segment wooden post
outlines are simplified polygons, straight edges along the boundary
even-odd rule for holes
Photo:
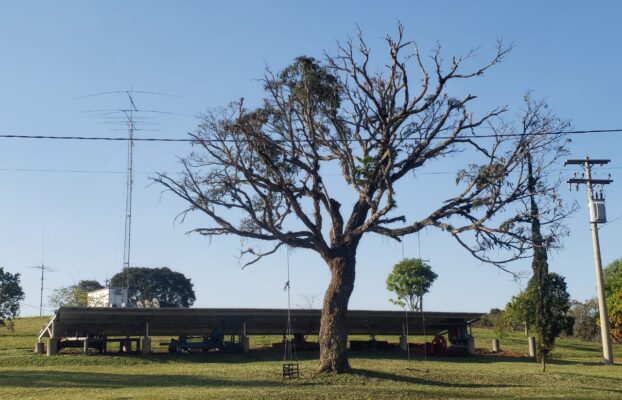
[[[497,353],[500,351],[500,344],[499,339],[496,339],[496,338],[492,340],[492,352]]]

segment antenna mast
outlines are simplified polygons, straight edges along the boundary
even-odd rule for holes
[[[157,122],[148,120],[156,118],[148,115],[156,114],[185,116],[180,114],[157,110],[138,109],[135,103],[134,94],[141,94],[171,97],[179,97],[165,93],[135,90],[131,87],[130,90],[112,91],[91,94],[75,98],[76,99],[83,99],[102,96],[115,95],[126,95],[129,101],[129,107],[118,109],[95,109],[83,111],[91,116],[98,117],[102,119],[106,119],[105,124],[115,124],[121,122],[126,123],[128,135],[126,185],[126,197],[123,256],[123,278],[121,284],[122,288],[129,288],[129,273],[131,249],[132,205],[133,195],[134,171],[133,158],[135,139],[134,135],[136,131],[157,131],[160,129],[147,129],[140,127],[141,124],[150,125],[161,125]]]
[[[125,218],[124,241],[124,257],[123,261],[124,283],[124,287],[129,289],[129,274],[131,247],[131,230],[132,208],[133,183],[134,179],[133,163],[134,133],[135,127],[133,117],[134,111],[137,111],[133,98],[132,90],[127,92],[130,104],[129,110],[124,111],[127,119],[128,133],[127,177],[126,188],[126,209]]]
[[[29,268],[39,269],[41,270],[41,274],[40,297],[40,316],[43,316],[43,303],[44,281],[44,271],[53,272],[55,271],[51,268],[45,265],[44,258],[44,236],[42,232],[42,258],[41,265],[39,266],[33,266]]]

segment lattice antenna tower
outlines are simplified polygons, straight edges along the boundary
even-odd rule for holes
[[[157,131],[157,129],[136,128],[137,121],[142,125],[160,125],[156,122],[148,120],[153,118],[146,116],[139,116],[142,114],[156,114],[179,115],[179,114],[164,111],[139,109],[136,104],[134,95],[135,93],[173,97],[178,97],[166,93],[142,91],[135,91],[131,89],[128,91],[114,91],[98,93],[78,98],[84,98],[104,95],[121,94],[125,94],[129,103],[128,108],[88,110],[86,112],[104,119],[108,120],[103,123],[110,124],[115,124],[123,121],[127,126],[128,141],[127,150],[126,191],[124,234],[123,259],[123,281],[122,288],[129,288],[129,273],[131,254],[132,212],[134,174],[134,140],[136,131]]]
[[[134,134],[135,127],[134,122],[134,112],[138,111],[135,104],[131,90],[127,92],[129,101],[129,109],[124,112],[127,119],[128,135],[127,164],[126,187],[125,223],[124,230],[123,273],[124,271],[124,287],[129,289],[129,273],[131,249],[131,237],[132,203],[133,190],[134,172],[133,168]]]

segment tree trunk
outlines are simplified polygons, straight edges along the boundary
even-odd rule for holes
[[[355,275],[355,262],[356,245],[345,249],[335,257],[327,261],[332,274],[329,286],[324,296],[320,330],[319,338],[320,352],[320,372],[344,372],[350,369],[346,353],[347,347],[347,328],[346,317],[349,299],[354,287]]]

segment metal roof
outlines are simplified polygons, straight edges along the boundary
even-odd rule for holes
[[[144,336],[148,325],[149,336],[207,335],[215,328],[219,328],[224,334],[240,334],[244,328],[247,335],[282,335],[286,329],[287,309],[196,308],[164,308],[160,309],[61,307],[42,331],[39,337],[50,336],[59,337],[91,335],[97,334],[109,336]],[[406,314],[402,311],[384,311],[350,310],[347,315],[348,333],[352,335],[399,335],[403,332]],[[410,334],[423,334],[424,320],[426,334],[436,334],[454,326],[463,326],[480,318],[484,313],[436,312],[425,312],[423,316],[418,312],[409,313],[408,328]],[[320,325],[321,310],[314,309],[308,310],[291,310],[292,328],[295,333],[318,334]]]

